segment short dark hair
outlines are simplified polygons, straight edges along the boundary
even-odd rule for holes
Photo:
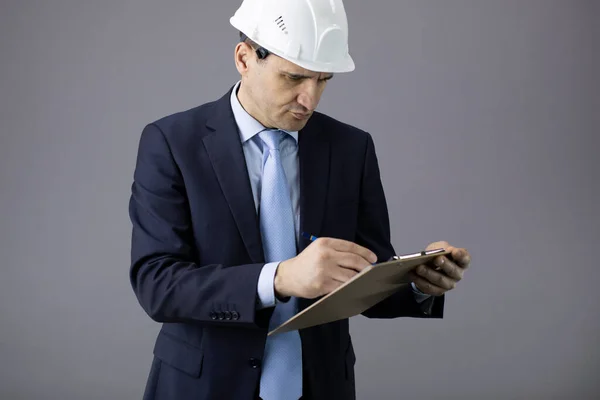
[[[243,32],[239,31],[240,41],[245,43],[252,47],[256,52],[259,61],[265,60],[270,53],[267,49],[263,48],[265,47],[260,46],[252,40],[246,35]]]

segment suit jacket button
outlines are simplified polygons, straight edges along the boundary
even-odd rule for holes
[[[235,311],[233,311],[232,313],[231,311],[232,319],[234,320],[238,320],[240,317],[239,313]]]
[[[217,314],[214,312],[210,312],[209,316],[212,320],[216,320],[217,318]]]
[[[224,320],[225,316],[223,312],[218,312],[218,314],[217,315],[219,320]]]
[[[249,365],[254,369],[260,368],[261,364],[261,361],[258,359],[254,358],[250,358],[249,361]]]
[[[232,313],[228,311],[226,311],[224,312],[225,316],[225,320],[231,320],[232,318]]]

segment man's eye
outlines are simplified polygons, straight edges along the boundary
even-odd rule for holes
[[[295,81],[296,82],[301,80],[303,78],[296,76],[292,76],[288,75],[288,77],[291,81]]]

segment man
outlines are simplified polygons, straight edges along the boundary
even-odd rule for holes
[[[235,65],[242,79],[219,100],[164,118],[145,127],[141,136],[129,210],[133,225],[130,279],[140,303],[150,317],[163,324],[157,339],[144,399],[354,399],[354,357],[347,319],[266,338],[268,330],[347,281],[371,263],[387,260],[396,253],[391,245],[388,213],[371,135],[314,111],[332,74],[352,71],[355,66],[348,52],[346,15],[341,0],[245,0],[230,22],[241,32],[242,41],[235,47]],[[427,247],[451,249],[451,257],[439,257],[432,266],[419,265],[412,283],[362,314],[370,318],[421,317],[442,318],[444,293],[454,288],[471,261],[467,251],[438,241]],[[312,242],[303,237],[302,232],[320,237]]]

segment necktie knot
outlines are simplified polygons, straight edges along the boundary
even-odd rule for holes
[[[281,143],[285,136],[285,132],[278,130],[263,130],[259,135],[264,144],[271,150],[279,150]]]

